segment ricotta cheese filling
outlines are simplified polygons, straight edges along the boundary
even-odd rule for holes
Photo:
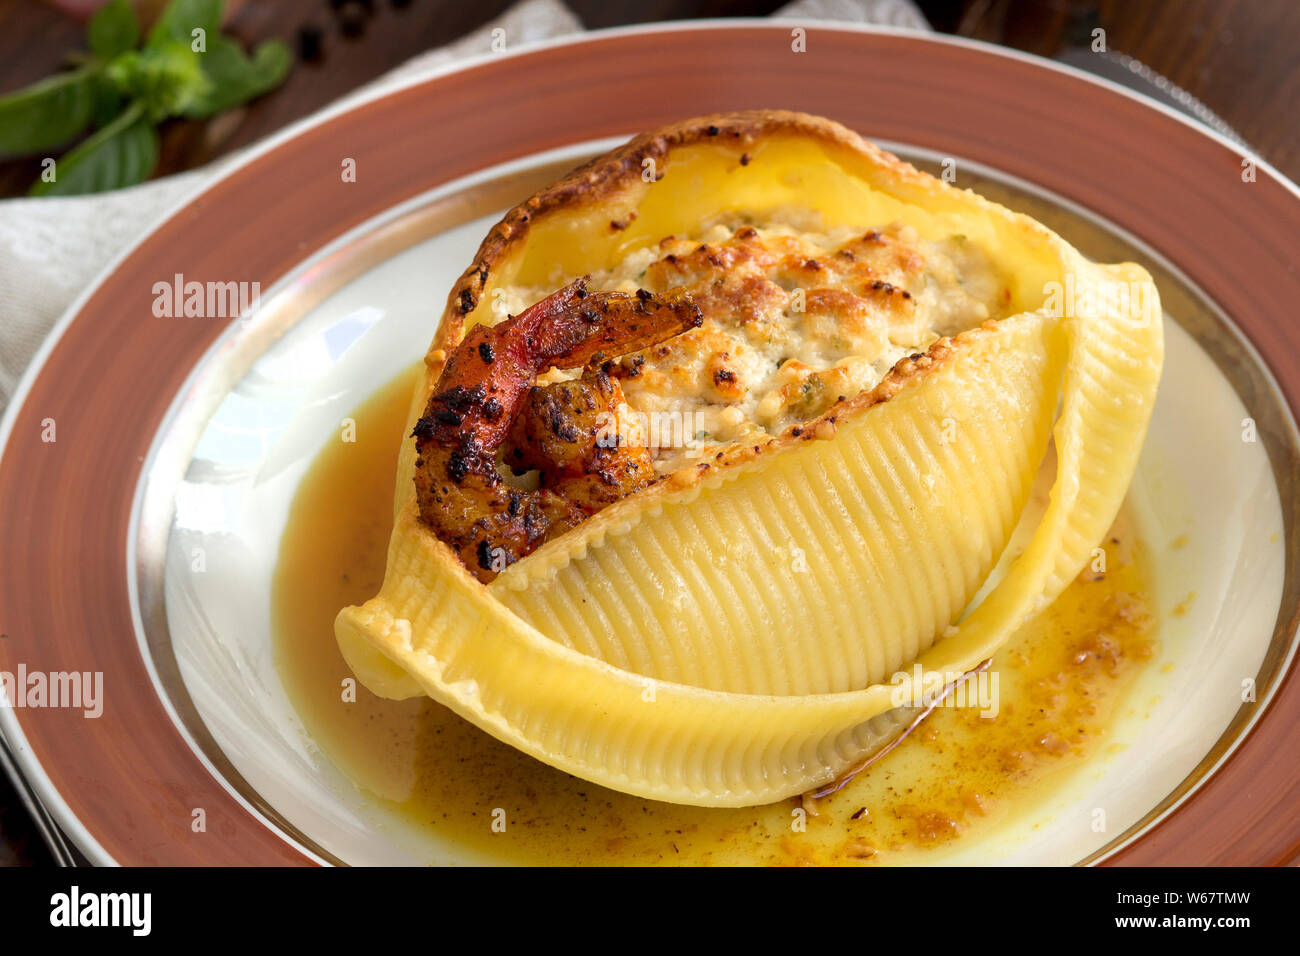
[[[903,358],[928,348],[933,342],[1005,315],[1011,292],[983,251],[958,234],[936,241],[922,239],[912,227],[897,222],[871,229],[809,229],[779,218],[759,226],[740,218],[719,222],[691,238],[671,237],[630,254],[613,269],[590,276],[592,291],[659,292],[684,286],[704,313],[704,324],[651,348],[619,358],[610,370],[621,382],[626,401],[615,424],[623,440],[649,447],[659,475],[681,468],[726,444],[762,442],[822,414],[835,403],[872,388]],[[554,288],[514,286],[504,290],[500,305],[514,315],[551,292]],[[550,371],[538,384],[575,377],[579,372]]]

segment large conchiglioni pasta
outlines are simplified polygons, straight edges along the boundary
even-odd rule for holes
[[[980,666],[1026,619],[1050,603],[1078,572],[1113,522],[1137,463],[1161,372],[1161,319],[1149,278],[1137,265],[1094,265],[1043,225],[923,174],[826,119],[766,110],[704,117],[638,137],[521,204],[496,225],[451,294],[414,398],[401,458],[386,576],[378,596],[337,616],[338,644],[360,680],[382,697],[429,695],[503,741],[571,774],[648,798],[716,807],[767,803],[829,783],[910,719],[917,673],[961,674]],[[581,443],[571,425],[598,405],[620,423],[618,441],[584,446],[601,464],[589,474],[547,468]],[[1056,459],[1048,505],[1000,581],[990,582],[1046,459]],[[673,442],[646,442],[645,423],[660,414],[675,427]],[[492,404],[513,382],[519,404]],[[475,520],[485,500],[502,512]]]

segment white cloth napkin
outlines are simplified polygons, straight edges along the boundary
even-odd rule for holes
[[[237,158],[238,153],[195,171],[178,174],[119,191],[85,197],[0,200],[0,412],[6,407],[26,366],[60,316],[113,257]],[[523,0],[498,18],[449,45],[421,54],[343,98],[343,102],[433,71],[451,61],[489,52],[494,29],[504,29],[507,44],[513,46],[582,31],[582,23],[558,0]],[[797,0],[775,12],[776,17],[837,20],[926,30],[930,27],[910,0]]]

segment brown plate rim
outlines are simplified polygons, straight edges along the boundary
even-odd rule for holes
[[[1262,160],[1244,210],[1172,203],[1167,178],[1195,171],[1238,177],[1241,149],[1135,94],[1068,68],[979,43],[892,30],[801,21],[729,20],[599,31],[482,58],[315,117],[278,135],[174,211],[117,260],[66,314],[22,381],[0,428],[0,552],[28,559],[0,580],[0,668],[67,670],[108,663],[105,676],[151,693],[88,730],[65,711],[0,712],[11,745],[44,800],[56,802],[61,823],[84,836],[103,862],[303,863],[311,860],[226,791],[167,720],[137,649],[124,591],[131,494],[97,497],[94,492],[134,487],[163,411],[224,324],[162,326],[145,321],[153,283],[182,261],[197,266],[190,274],[256,279],[269,288],[300,261],[386,208],[479,169],[558,146],[632,132],[691,114],[761,106],[801,108],[843,121],[867,136],[968,157],[1066,197],[1144,239],[1187,273],[1237,322],[1272,371],[1293,415],[1300,409],[1300,329],[1267,320],[1294,298],[1299,279],[1279,274],[1276,286],[1225,281],[1255,275],[1300,227],[1299,191]],[[1237,747],[1175,810],[1107,860],[1123,864],[1293,862],[1300,845],[1300,768],[1268,759],[1287,743],[1285,729],[1300,717],[1300,678],[1293,663]],[[624,89],[636,56],[658,83],[675,83],[682,96],[671,104]],[[1219,270],[1186,267],[1215,260],[1193,227],[1199,211],[1221,244]],[[352,154],[363,173],[350,194],[337,189],[337,159]],[[461,134],[454,141],[428,136],[408,120],[433,115]],[[45,415],[59,420],[60,441],[43,445],[33,437]],[[296,230],[259,231],[252,211],[293,221]],[[190,831],[190,808],[203,804],[214,839]],[[856,91],[867,65],[885,94],[876,102]],[[1069,102],[1078,140],[1047,124]],[[791,27],[806,28],[810,53],[788,51]],[[222,249],[194,250],[192,232],[223,237]],[[1126,155],[1104,147],[1119,127],[1133,142]],[[529,98],[554,105],[567,95],[581,110],[532,109]],[[808,57],[778,72],[761,58],[780,55]],[[315,174],[313,202],[292,192],[308,175]],[[1097,114],[1079,110],[1074,98],[1099,100]],[[1098,170],[1129,172],[1098,187]],[[211,271],[217,251],[229,256],[226,269]],[[77,381],[75,397],[52,382]],[[1237,800],[1247,783],[1261,799]],[[105,631],[117,639],[96,645],[92,637]],[[141,376],[153,372],[155,385],[141,389]],[[152,777],[155,759],[172,761]],[[1256,810],[1278,810],[1267,823]]]

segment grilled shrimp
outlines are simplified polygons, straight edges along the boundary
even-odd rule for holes
[[[485,583],[510,564],[614,501],[653,482],[655,475],[646,449],[606,439],[608,417],[624,400],[619,384],[597,369],[603,361],[648,347],[703,323],[700,309],[684,293],[588,293],[584,277],[495,326],[475,325],[451,354],[414,433],[417,450],[415,481],[420,518],[457,553],[463,564]],[[506,482],[496,460],[501,451],[515,471],[538,470],[539,486],[529,491]],[[581,380],[536,388],[536,376],[552,368],[571,369],[588,366]]]
[[[561,495],[585,511],[594,512],[652,483],[656,477],[651,456],[646,447],[627,443],[614,426],[625,397],[620,384],[604,371],[590,365],[579,380],[560,382],[532,389],[507,439],[504,463],[517,473],[537,470],[541,486]]]

